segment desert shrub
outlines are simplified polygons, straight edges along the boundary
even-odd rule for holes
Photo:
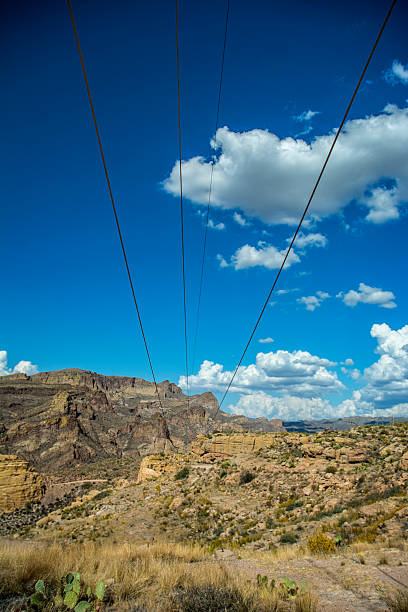
[[[291,533],[286,533],[281,536],[280,541],[283,544],[293,544],[297,542],[298,538],[299,537],[295,534]]]
[[[239,483],[242,484],[246,484],[254,480],[255,476],[253,473],[247,470],[240,472],[240,476]]]
[[[310,537],[308,538],[307,545],[309,549],[312,554],[329,554],[334,553],[336,549],[335,544],[332,539],[325,535],[322,531],[318,531]]]
[[[188,477],[189,475],[189,470],[187,467],[183,467],[179,472],[178,471],[174,478],[176,480],[180,480]]]
[[[103,499],[110,495],[111,493],[112,492],[106,490],[99,493],[92,498],[92,501],[95,501]]]
[[[333,474],[337,472],[337,467],[333,465],[328,465],[326,468],[326,473],[331,473]]]
[[[393,595],[388,595],[385,597],[385,601],[387,608],[390,612],[408,612],[408,591],[400,591]]]
[[[176,590],[173,595],[172,600],[174,612],[214,612],[218,611],[245,612],[248,610],[247,604],[239,590],[233,587],[218,586],[211,584],[206,585],[198,585],[187,587],[181,587]]]
[[[289,501],[288,503],[284,504],[286,508],[286,511],[291,511],[295,509],[295,508],[302,507],[304,503],[303,501],[299,500],[295,500],[293,501]]]

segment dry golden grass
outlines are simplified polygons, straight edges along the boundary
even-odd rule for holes
[[[314,612],[315,604],[310,594],[303,594],[295,600],[283,600],[278,590],[272,592],[258,587],[244,576],[229,574],[221,564],[216,562],[202,549],[198,547],[162,542],[146,545],[126,543],[120,544],[75,543],[67,545],[57,544],[47,545],[24,542],[0,543],[0,607],[8,599],[32,593],[35,582],[41,578],[52,586],[56,586],[61,577],[72,571],[80,572],[83,586],[93,588],[100,579],[108,585],[109,602],[105,609],[124,610],[144,610],[148,612],[199,612],[207,610],[208,601],[220,601],[220,607],[211,607],[212,610],[230,610],[234,612],[278,612],[283,611]]]
[[[304,547],[296,545],[281,545],[277,548],[269,551],[265,550],[252,550],[244,548],[235,551],[238,557],[243,558],[249,558],[267,562],[287,561],[309,557],[311,556]]]

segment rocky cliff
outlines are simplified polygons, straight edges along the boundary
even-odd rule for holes
[[[42,481],[38,473],[29,466],[27,462],[13,455],[0,455],[0,514],[6,512],[11,512],[17,509],[22,508],[28,503],[39,501],[43,496],[45,489]]]
[[[196,437],[219,430],[250,431],[282,431],[282,421],[261,419],[250,420],[242,416],[232,416],[218,410],[218,401],[212,393],[191,396],[188,402],[180,387],[166,380],[158,384],[163,411],[157,398],[154,384],[140,378],[101,375],[93,372],[76,369],[68,369],[31,375],[19,374],[0,377],[0,452],[17,454],[41,471],[50,472],[60,467],[114,457],[141,456],[154,453],[184,451]]]

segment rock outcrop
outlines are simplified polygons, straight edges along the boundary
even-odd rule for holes
[[[17,454],[41,471],[49,473],[58,469],[98,460],[125,456],[142,457],[151,453],[184,451],[197,436],[224,429],[239,431],[282,430],[281,421],[253,420],[219,411],[216,397],[210,392],[191,396],[188,402],[180,387],[166,380],[158,384],[161,403],[158,400],[154,383],[136,377],[106,376],[76,368],[51,372],[45,372],[29,376],[21,374],[0,377],[0,452]]]
[[[7,513],[23,507],[28,503],[39,501],[43,497],[45,490],[44,485],[38,473],[25,461],[14,455],[0,455],[0,513]]]
[[[267,448],[276,444],[276,435],[272,433],[262,433],[252,435],[248,433],[234,433],[228,434],[218,433],[207,436],[198,436],[196,440],[191,444],[191,451],[198,456],[202,456],[209,454],[220,456],[232,456],[242,454],[252,454],[263,448]]]

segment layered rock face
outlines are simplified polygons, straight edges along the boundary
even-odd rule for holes
[[[218,401],[212,393],[191,396],[188,402],[180,387],[168,381],[164,381],[158,384],[163,411],[158,400],[154,384],[140,378],[131,377],[105,376],[78,368],[58,371],[41,373],[31,376],[20,374],[0,377],[0,452],[17,454],[41,471],[50,472],[61,467],[112,457],[139,456],[162,452],[169,453],[184,450],[197,436],[224,429],[239,431],[276,431],[282,429],[282,422],[228,415],[218,410]]]
[[[199,456],[210,454],[224,456],[233,456],[241,454],[252,454],[263,448],[273,446],[276,442],[276,436],[272,433],[266,433],[253,435],[242,433],[224,434],[220,433],[209,436],[198,436],[196,440],[191,444],[191,451],[195,454]]]
[[[14,455],[0,455],[0,514],[6,512],[11,512],[19,508],[23,508],[27,503],[31,502],[40,501],[44,494],[45,488],[43,483],[38,473],[25,461],[20,459]]]

